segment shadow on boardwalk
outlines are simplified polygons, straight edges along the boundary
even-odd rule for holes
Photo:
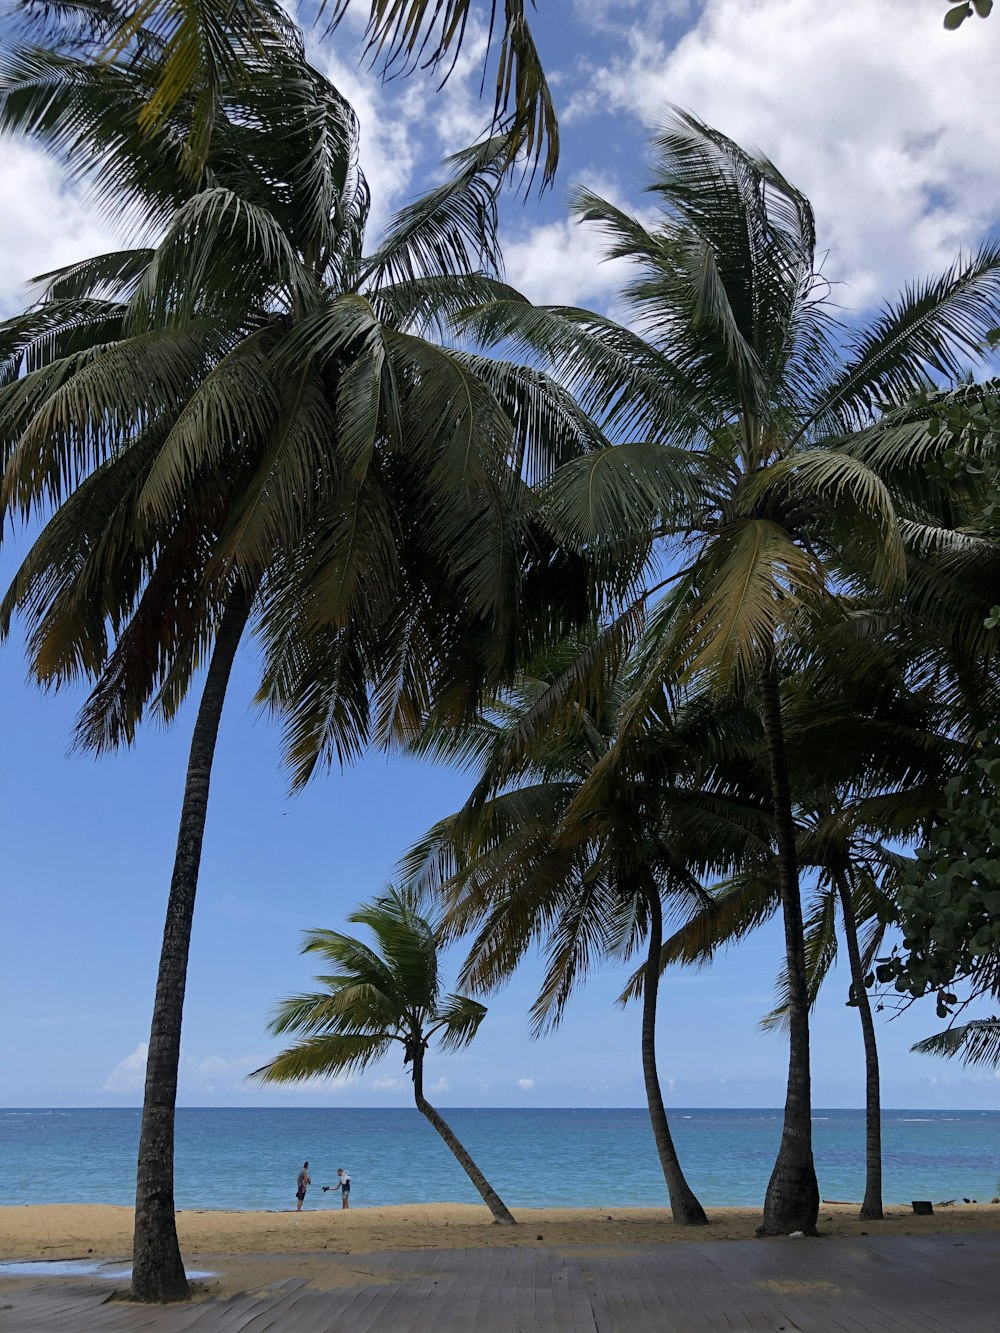
[[[713,1333],[724,1330],[771,1330],[778,1333],[995,1333],[1000,1326],[1000,1239],[995,1235],[699,1243],[593,1249],[495,1248],[328,1256],[335,1289],[319,1290],[300,1277],[272,1284],[266,1290],[184,1306],[146,1308],[108,1300],[106,1283],[51,1280],[29,1287],[0,1285],[0,1328],[5,1333],[132,1333],[282,1333],[577,1333]]]

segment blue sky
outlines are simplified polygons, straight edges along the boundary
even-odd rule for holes
[[[597,238],[566,222],[564,203],[570,183],[580,180],[632,208],[646,209],[644,139],[670,99],[742,140],[760,145],[813,200],[837,302],[859,314],[912,278],[941,269],[1000,220],[1000,93],[996,78],[1000,19],[944,34],[939,0],[848,0],[820,7],[794,0],[663,0],[653,7],[624,0],[541,0],[535,30],[561,106],[564,152],[557,185],[543,200],[508,201],[503,215],[508,278],[534,298],[613,308],[620,267],[601,263]],[[66,752],[79,693],[45,697],[27,683],[17,637],[0,649],[3,725],[1,821],[4,929],[0,938],[0,1103],[8,1105],[135,1105],[141,1098],[142,1062],[191,721],[189,708],[168,732],[146,729],[130,752],[100,761]],[[220,738],[189,974],[180,1098],[185,1104],[397,1104],[409,1095],[401,1070],[389,1064],[342,1086],[264,1092],[244,1085],[243,1076],[274,1049],[263,1028],[275,999],[309,983],[309,964],[297,954],[303,928],[341,926],[347,912],[386,880],[408,842],[463,799],[463,775],[411,761],[372,758],[347,775],[332,774],[291,800],[278,767],[277,735],[250,707],[255,667],[249,654],[236,671]],[[638,1012],[613,1007],[623,977],[611,969],[580,993],[558,1035],[532,1043],[525,1017],[539,969],[531,965],[497,998],[476,1044],[466,1055],[437,1060],[429,1078],[442,1105],[640,1105]],[[782,952],[776,925],[705,972],[669,976],[662,998],[661,1063],[671,1103],[686,1106],[774,1106],[784,1100],[785,1054],[783,1039],[758,1032]],[[315,44],[314,57],[353,101],[363,121],[363,161],[373,187],[375,225],[434,178],[441,156],[474,138],[486,119],[478,94],[483,40],[474,33],[446,89],[421,76],[384,87],[358,67],[359,23],[350,19],[332,38]],[[90,198],[33,145],[0,140],[0,315],[17,310],[26,277],[114,244],[111,226]],[[886,1106],[989,1107],[997,1103],[998,1079],[909,1055],[909,1044],[935,1026],[931,1011],[919,1007],[881,1028]],[[814,1085],[817,1106],[857,1106],[864,1100],[858,1024],[838,974],[816,1010]],[[24,535],[6,533],[0,559],[5,583],[27,546]]]

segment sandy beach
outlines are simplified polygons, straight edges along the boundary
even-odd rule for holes
[[[220,1276],[205,1286],[215,1295],[289,1276],[307,1276],[317,1286],[340,1285],[353,1270],[324,1262],[324,1256],[406,1250],[542,1244],[551,1247],[614,1247],[622,1244],[751,1239],[761,1217],[758,1209],[711,1209],[708,1228],[675,1227],[668,1211],[656,1209],[514,1209],[520,1225],[515,1228],[496,1226],[484,1206],[436,1204],[415,1206],[357,1207],[345,1213],[337,1208],[317,1206],[302,1212],[185,1211],[178,1214],[180,1240],[189,1267],[209,1269]],[[105,1205],[34,1205],[0,1207],[0,1258],[14,1260],[83,1258],[128,1261],[131,1247],[132,1209]],[[915,1216],[908,1205],[889,1205],[883,1223],[858,1222],[856,1206],[823,1204],[820,1215],[820,1233],[838,1237],[1000,1231],[1000,1204],[937,1206],[933,1217]]]

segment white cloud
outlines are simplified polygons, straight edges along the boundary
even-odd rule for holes
[[[574,0],[574,9],[579,17],[586,25],[599,32],[614,31],[617,26],[635,17],[636,11],[641,9],[644,22],[648,23],[670,19],[677,20],[687,18],[691,10],[692,0],[659,0],[655,10],[651,9],[646,0]]]
[[[246,1075],[266,1062],[268,1056],[253,1052],[233,1059],[214,1055],[193,1057],[182,1051],[178,1070],[178,1092],[181,1097],[190,1097],[200,1094],[212,1096],[228,1093],[246,1095]],[[141,1094],[144,1086],[148,1043],[141,1042],[111,1070],[101,1087],[102,1092],[120,1094]],[[347,1074],[332,1078],[317,1078],[295,1083],[268,1086],[265,1090],[281,1097],[329,1092],[347,1087],[356,1082],[356,1075]]]
[[[836,5],[808,5],[799,0],[708,0],[698,23],[671,51],[635,26],[627,54],[593,71],[588,91],[576,97],[572,109],[630,109],[648,126],[656,126],[668,101],[684,106],[745,145],[758,145],[809,196],[817,210],[820,244],[831,249],[826,276],[849,285],[836,290],[837,300],[859,309],[891,295],[908,280],[944,269],[961,247],[974,246],[1000,215],[1000,81],[996,77],[995,34],[977,31],[972,40],[942,30],[939,6],[902,0],[842,0]]]
[[[450,1092],[449,1080],[445,1077],[440,1077],[428,1090],[433,1094],[440,1094]]]
[[[91,255],[114,249],[118,244],[111,226],[101,218],[95,204],[88,202],[79,188],[68,183],[65,171],[42,149],[19,140],[0,139],[0,178],[4,184],[3,205],[0,209],[0,316],[13,313],[24,306],[24,285],[28,278]]]
[[[391,1076],[380,1076],[372,1081],[371,1087],[376,1091],[385,1092],[401,1092],[405,1090],[406,1086],[405,1081],[399,1078]]]
[[[517,1080],[517,1086],[523,1091],[529,1091],[535,1088],[535,1083],[533,1079],[528,1077],[523,1077]]]
[[[603,243],[593,226],[562,220],[539,226],[504,242],[503,250],[507,280],[535,304],[604,304],[620,287],[628,269],[626,261],[619,260],[603,261]]]
[[[102,1086],[103,1092],[124,1093],[142,1091],[144,1083],[148,1049],[148,1043],[142,1041],[132,1053],[122,1059],[111,1071]]]

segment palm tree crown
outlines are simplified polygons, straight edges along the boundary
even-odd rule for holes
[[[811,1151],[808,1001],[795,838],[780,691],[782,653],[814,620],[841,610],[844,590],[897,598],[907,574],[907,553],[960,544],[936,522],[926,464],[956,444],[953,434],[936,428],[948,393],[940,386],[986,355],[985,340],[1000,316],[1000,246],[991,242],[937,279],[916,285],[859,331],[836,322],[816,260],[815,224],[810,203],[763,155],[748,152],[689,114],[675,112],[657,137],[653,192],[662,212],[652,228],[587,190],[577,190],[573,210],[608,236],[608,255],[631,261],[636,274],[623,291],[632,326],[574,308],[532,306],[522,298],[497,299],[465,312],[462,325],[487,341],[502,339],[542,357],[619,442],[561,468],[547,490],[550,519],[567,544],[600,553],[661,540],[671,585],[650,612],[643,677],[621,714],[620,737],[642,734],[677,680],[705,680],[720,694],[735,691],[757,700],[766,739],[791,1001],[789,1087],[782,1147],[765,1204],[764,1231],[814,1230],[819,1200]],[[554,687],[533,718],[538,728],[579,700],[579,670]],[[648,591],[605,634],[617,652],[636,628],[634,608],[651,600]],[[624,761],[616,744],[593,772],[593,787]],[[972,389],[972,396],[996,398],[996,384]]]
[[[368,927],[375,939],[374,946],[348,935],[317,928],[306,933],[303,953],[318,955],[323,966],[322,991],[290,997],[282,1002],[270,1027],[274,1034],[292,1033],[305,1038],[254,1073],[259,1080],[277,1082],[359,1072],[387,1055],[394,1043],[402,1047],[403,1063],[409,1066],[436,1040],[444,1051],[458,1050],[472,1042],[487,1011],[484,1005],[466,996],[444,993],[439,973],[436,930],[421,912],[416,894],[390,886],[383,894],[348,915],[349,923]]]
[[[503,679],[526,641],[587,610],[582,562],[561,556],[535,515],[529,480],[600,438],[569,398],[536,371],[446,350],[426,337],[446,296],[441,275],[462,277],[470,296],[482,291],[480,268],[496,274],[495,201],[510,143],[501,135],[457,157],[452,178],[398,215],[381,245],[365,254],[368,188],[357,162],[357,123],[349,104],[306,61],[297,34],[251,44],[254,68],[222,84],[204,169],[191,176],[188,140],[200,106],[194,93],[179,99],[150,140],[136,120],[159,74],[162,42],[151,30],[126,63],[89,63],[68,43],[18,47],[0,56],[0,129],[34,135],[99,184],[106,210],[143,210],[147,245],[85,260],[39,280],[40,300],[0,328],[0,512],[55,511],[25,559],[3,603],[1,633],[17,611],[27,619],[33,671],[49,684],[84,676],[94,686],[78,727],[80,743],[99,749],[130,741],[147,709],[171,719],[204,663],[209,665],[191,749],[152,1025],[137,1195],[133,1291],[143,1299],[180,1299],[188,1294],[173,1218],[173,1118],[186,968],[214,748],[230,669],[248,624],[263,647],[260,699],[285,720],[286,755],[297,785],[320,764],[349,761],[371,742],[385,746],[410,735],[428,711],[461,718],[474,707],[480,690]]]

